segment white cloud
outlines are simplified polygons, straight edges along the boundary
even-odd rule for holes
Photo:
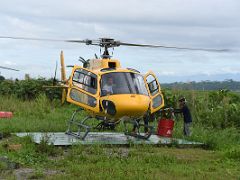
[[[17,65],[15,62],[10,61],[6,60],[8,61],[4,61],[3,64],[6,65],[12,66]]]
[[[112,37],[126,42],[149,43],[183,46],[211,48],[221,48],[240,49],[240,15],[239,11],[240,7],[240,1],[236,0],[153,0],[149,1],[139,0],[128,0],[116,1],[108,0],[104,1],[92,0],[53,0],[49,1],[45,0],[38,1],[26,0],[10,0],[1,3],[0,10],[0,35],[25,36],[30,37],[70,39],[76,38],[79,39],[105,37]],[[145,72],[149,69],[153,70],[158,74],[164,76],[179,76],[188,75],[207,74],[211,75],[221,73],[238,73],[240,52],[216,53],[150,49],[130,48],[123,47],[116,49],[114,55],[122,60],[124,66],[135,68]],[[28,41],[4,40],[0,39],[0,62],[4,59],[10,59],[13,66],[17,64],[22,70],[19,74],[11,74],[6,71],[6,76],[24,77],[24,73],[29,73],[35,76],[41,75],[50,77],[61,49],[66,50],[66,63],[71,64],[75,64],[78,56],[93,57],[94,52],[99,53],[99,48],[75,44],[51,43]]]

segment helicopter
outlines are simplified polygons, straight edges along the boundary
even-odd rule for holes
[[[79,59],[82,65],[68,66],[73,69],[68,79],[66,75],[65,65],[63,51],[60,53],[61,70],[61,80],[59,86],[51,86],[53,87],[62,88],[62,104],[65,100],[70,103],[77,105],[78,109],[74,111],[68,123],[66,134],[74,136],[80,139],[84,140],[93,127],[99,130],[106,129],[114,129],[117,124],[123,122],[126,135],[144,139],[148,139],[153,132],[153,126],[148,125],[148,123],[141,123],[141,119],[150,119],[152,115],[164,107],[164,99],[160,84],[156,76],[151,70],[144,75],[137,70],[132,68],[122,68],[119,59],[112,59],[109,52],[109,48],[115,48],[121,46],[138,47],[157,48],[178,49],[182,50],[215,51],[217,52],[228,51],[224,49],[213,49],[193,48],[169,46],[131,43],[127,43],[115,40],[111,38],[102,38],[95,40],[85,39],[87,40],[64,40],[52,39],[32,38],[22,37],[0,36],[0,39],[34,40],[59,42],[60,41],[71,43],[79,43],[89,45],[98,46],[103,49],[103,53],[99,59],[95,53],[95,58],[87,60],[81,57]],[[76,115],[82,110],[85,110],[89,116],[79,120]],[[88,121],[93,120],[101,121],[95,127],[88,125]],[[137,129],[136,133],[129,132],[127,126],[128,122],[133,125],[133,129]],[[143,136],[140,132],[141,126],[148,130]],[[72,127],[76,125],[78,127],[78,131],[74,132]]]

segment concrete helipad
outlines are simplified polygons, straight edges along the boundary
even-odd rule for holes
[[[34,141],[35,142],[39,144],[42,139],[47,139],[50,145],[51,144],[58,146],[67,146],[75,144],[113,144],[117,145],[136,144],[152,144],[159,145],[163,144],[168,145],[173,144],[199,146],[203,145],[203,143],[189,141],[182,139],[160,137],[156,135],[152,135],[148,140],[139,139],[132,137],[124,135],[124,133],[114,132],[90,132],[87,137],[83,140],[77,138],[70,135],[65,134],[65,132],[50,132],[46,133],[40,132],[30,132],[28,133],[16,133],[17,136],[21,137],[28,136],[32,136],[32,137]]]

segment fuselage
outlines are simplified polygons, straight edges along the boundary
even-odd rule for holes
[[[95,116],[106,117],[110,119],[117,120],[123,117],[128,117],[133,118],[142,117],[149,109],[151,102],[151,96],[149,95],[149,91],[143,75],[140,74],[137,70],[131,69],[124,69],[120,67],[120,63],[118,60],[106,59],[95,59],[90,61],[86,69],[81,66],[74,66],[69,80],[69,84],[67,100],[69,102],[77,105],[83,108]]]

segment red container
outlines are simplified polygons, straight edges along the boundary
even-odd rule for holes
[[[6,112],[0,111],[0,118],[12,118],[13,114],[12,112]]]
[[[174,120],[170,119],[160,119],[158,124],[157,135],[165,137],[172,137],[174,124]]]

